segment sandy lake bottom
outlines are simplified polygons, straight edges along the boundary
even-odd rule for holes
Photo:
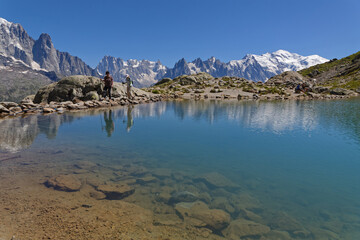
[[[15,239],[234,239],[360,239],[360,99],[333,101],[281,101],[277,102],[199,101],[184,101],[162,102],[134,106],[46,115],[30,115],[25,118],[0,119],[0,240]]]

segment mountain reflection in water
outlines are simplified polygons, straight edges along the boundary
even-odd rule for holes
[[[112,109],[97,109],[81,112],[68,112],[61,115],[57,114],[45,115],[32,115],[22,118],[4,119],[0,119],[0,150],[11,152],[16,152],[30,147],[39,134],[45,134],[48,139],[55,138],[60,127],[65,123],[72,123],[83,118],[100,117],[101,127],[110,138],[115,130],[116,132],[115,123],[118,118],[126,125],[124,127],[128,133],[133,126],[136,118],[160,117],[169,111],[173,111],[175,116],[179,119],[205,120],[210,124],[216,121],[225,120],[235,122],[243,127],[280,134],[284,132],[299,130],[307,132],[311,132],[319,126],[342,129],[347,136],[360,140],[360,106],[358,98],[353,100],[327,101],[291,101],[269,102],[257,102],[251,101],[247,102],[227,101],[184,101],[162,102],[116,108]]]

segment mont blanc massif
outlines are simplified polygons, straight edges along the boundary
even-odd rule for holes
[[[163,65],[160,61],[138,60],[126,60],[110,56],[105,56],[94,69],[78,57],[74,56],[67,52],[61,52],[55,48],[50,36],[45,33],[41,34],[37,40],[32,39],[20,24],[10,22],[0,17],[0,92],[3,99],[11,99],[11,95],[27,95],[35,93],[38,88],[57,80],[64,76],[75,75],[82,75],[101,76],[106,70],[110,71],[116,81],[123,81],[127,73],[133,79],[135,87],[147,87],[164,78],[174,78],[181,75],[202,72],[208,73],[215,77],[230,76],[242,77],[254,81],[265,81],[271,77],[286,71],[297,71],[329,60],[317,55],[303,56],[283,50],[260,55],[248,54],[240,60],[233,60],[226,63],[212,57],[204,61],[199,58],[189,62],[182,58],[171,68]]]

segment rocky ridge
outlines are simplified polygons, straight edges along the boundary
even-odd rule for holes
[[[297,72],[290,72],[280,74],[270,79],[264,83],[251,81],[243,78],[235,77],[225,77],[215,78],[206,73],[201,73],[189,75],[184,75],[173,79],[167,78],[162,79],[152,87],[144,89],[149,92],[160,95],[168,99],[193,99],[197,100],[204,99],[237,99],[270,100],[303,99],[326,99],[345,98],[358,95],[359,93],[353,90],[323,85],[306,76],[304,76]],[[307,86],[307,91],[296,93],[295,89],[297,85],[303,83]]]

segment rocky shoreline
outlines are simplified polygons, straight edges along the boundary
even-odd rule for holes
[[[344,99],[358,96],[360,92],[339,88],[335,88],[313,85],[308,91],[297,93],[294,90],[297,84],[303,81],[301,75],[295,72],[286,72],[267,81],[266,83],[250,81],[242,78],[232,77],[214,78],[210,75],[205,73],[201,73],[189,76],[185,75],[174,79],[164,79],[154,86],[143,90],[135,88],[132,89],[132,93],[133,99],[128,99],[126,95],[126,90],[124,85],[120,83],[115,83],[113,89],[113,99],[101,99],[102,90],[103,86],[99,78],[80,76],[72,76],[64,78],[55,84],[51,84],[40,89],[36,95],[26,97],[20,103],[10,102],[0,102],[0,118],[8,117],[21,116],[28,114],[42,113],[47,114],[56,112],[61,113],[68,111],[72,111],[85,110],[93,108],[104,108],[116,106],[123,106],[131,104],[139,104],[155,102],[167,100],[185,99],[194,100],[297,100]]]
[[[83,76],[70,76],[62,79],[57,83],[48,85],[40,89],[36,95],[28,96],[19,103],[11,102],[0,102],[0,117],[6,117],[23,116],[27,114],[31,114],[42,113],[47,114],[56,112],[58,113],[62,113],[66,111],[72,111],[85,110],[93,108],[104,108],[116,106],[122,106],[132,104],[140,104],[161,101],[164,97],[154,94],[148,93],[134,87],[131,92],[132,96],[132,99],[128,99],[126,95],[126,90],[124,85],[120,83],[114,83],[111,100],[101,97],[103,90],[103,84],[99,78]]]
[[[133,99],[129,99],[126,97],[117,98],[100,100],[96,100],[80,101],[80,100],[60,102],[51,102],[47,104],[37,104],[30,101],[23,101],[19,104],[14,102],[0,102],[0,118],[9,117],[13,117],[24,116],[28,114],[34,114],[41,113],[45,114],[54,113],[63,113],[66,111],[74,111],[85,110],[95,108],[104,108],[116,106],[125,106],[130,104],[134,104],[133,105],[146,103],[157,102],[165,99],[161,96],[153,96],[149,97],[145,96],[138,96]]]

